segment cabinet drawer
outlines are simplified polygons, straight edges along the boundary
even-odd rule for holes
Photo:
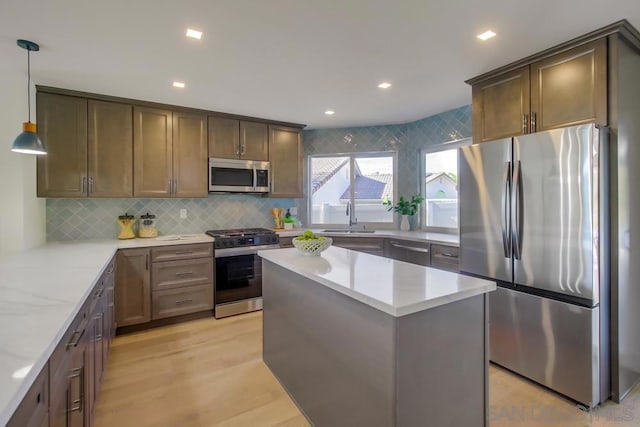
[[[151,256],[152,262],[177,260],[186,259],[208,257],[213,257],[213,243],[203,243],[201,244],[194,244],[176,245],[157,248],[151,248]]]
[[[61,340],[49,359],[49,368],[52,374],[52,375],[59,370],[59,368],[65,364],[71,356],[73,349],[82,345],[82,340],[88,322],[87,315],[89,302],[86,302],[67,330],[64,334]]]
[[[42,370],[25,396],[9,421],[6,427],[39,427],[48,425],[48,409],[49,405],[48,396],[49,387],[48,382],[49,375],[47,363]]]
[[[459,248],[457,247],[435,244],[431,244],[431,266],[447,270],[458,271],[459,267]]]
[[[213,284],[206,284],[179,288],[156,291],[152,292],[152,320],[158,319],[213,309]]]
[[[162,262],[152,263],[152,290],[156,290],[169,289],[204,284],[212,285],[213,281],[213,258],[198,258],[196,259]]]

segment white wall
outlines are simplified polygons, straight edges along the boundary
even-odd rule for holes
[[[34,156],[19,154],[10,151],[12,142],[21,131],[22,122],[27,121],[26,70],[26,52],[9,40],[5,39],[0,42],[0,113],[0,254],[18,252],[45,243],[45,200],[36,198],[36,165]],[[32,86],[32,121],[35,121],[35,88]],[[33,60],[36,53],[32,55],[32,68],[38,62]]]

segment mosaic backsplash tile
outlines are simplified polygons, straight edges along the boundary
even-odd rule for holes
[[[120,230],[116,218],[126,212],[138,217],[148,212],[156,215],[159,234],[177,234],[200,233],[210,229],[219,229],[241,227],[263,227],[270,228],[274,225],[271,213],[271,207],[291,208],[297,205],[295,199],[272,199],[256,195],[217,194],[201,199],[47,199],[47,241],[56,241],[115,238]],[[187,219],[180,219],[180,209],[187,209]]]
[[[51,241],[114,238],[118,233],[117,217],[126,212],[138,217],[147,212],[156,214],[158,226],[160,234],[198,233],[211,229],[242,227],[273,227],[273,222],[270,211],[272,207],[297,207],[299,218],[306,224],[307,199],[273,199],[256,195],[232,194],[215,194],[203,199],[48,199],[46,211],[47,219],[47,240]],[[471,136],[471,106],[465,106],[407,124],[350,128],[306,130],[303,135],[305,157],[312,154],[345,153],[379,151],[396,151],[398,155],[398,194],[409,195],[418,192],[419,152],[426,147]],[[179,209],[187,209],[188,219],[179,219]],[[307,165],[304,161],[305,193],[307,188],[306,175]]]

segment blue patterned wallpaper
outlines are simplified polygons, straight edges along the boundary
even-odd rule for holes
[[[120,230],[116,222],[118,216],[126,212],[138,217],[147,212],[156,214],[160,234],[198,233],[211,229],[242,227],[273,227],[273,222],[270,211],[272,207],[298,207],[298,217],[306,224],[306,199],[275,199],[254,195],[216,194],[204,199],[48,199],[46,209],[47,241],[114,238]],[[465,106],[407,124],[350,128],[305,130],[303,136],[305,157],[311,154],[322,154],[379,151],[396,151],[398,155],[398,188],[401,195],[416,194],[418,186],[419,154],[423,148],[452,140],[471,136],[471,106]],[[179,209],[187,209],[188,219],[179,219]],[[307,189],[306,176],[307,162],[305,160],[305,194]]]

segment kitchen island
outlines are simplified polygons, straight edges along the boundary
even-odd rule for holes
[[[263,359],[312,424],[319,426],[422,426],[426,425],[477,426],[487,425],[488,381],[488,354],[487,293],[496,289],[496,283],[335,247],[331,247],[319,257],[304,256],[294,248],[258,252],[263,259]]]

